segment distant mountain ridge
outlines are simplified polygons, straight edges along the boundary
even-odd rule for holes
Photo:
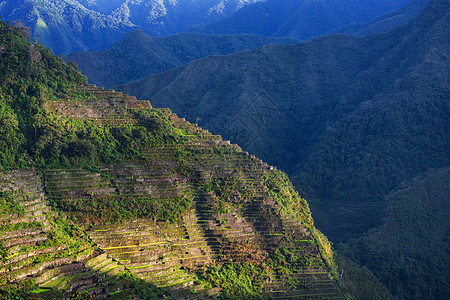
[[[297,41],[291,39],[250,35],[207,35],[184,33],[163,37],[150,37],[140,30],[135,30],[125,36],[122,40],[106,50],[98,52],[88,51],[73,53],[66,58],[75,61],[83,73],[88,76],[90,82],[100,86],[109,87],[113,85],[121,84],[140,79],[158,73],[164,72],[194,60],[210,55],[224,55],[246,50],[254,49],[267,44],[292,44]]]
[[[195,61],[170,71],[117,87],[140,98],[151,99],[154,106],[169,106],[193,121],[198,117],[199,124],[257,154],[266,161],[284,168],[290,175],[299,190],[310,199],[311,209],[319,226],[333,241],[349,241],[382,224],[388,213],[388,196],[391,191],[398,190],[401,183],[411,181],[414,177],[431,169],[446,168],[450,162],[450,129],[448,119],[450,108],[449,22],[449,1],[435,0],[411,23],[388,33],[358,37],[343,35],[332,35],[293,45],[270,45],[251,51],[220,57],[209,57]],[[422,278],[412,277],[389,290],[396,296],[413,298],[417,290],[427,290],[426,299],[441,299],[443,290],[437,287],[439,280],[432,275],[445,272],[441,264],[431,264]],[[399,276],[413,272],[412,265],[396,266],[389,271]],[[417,243],[412,248],[426,253],[426,244]],[[413,218],[414,206],[404,212],[406,218]],[[375,261],[371,266],[374,273],[382,274]],[[431,228],[425,217],[421,226]],[[409,253],[404,260],[413,259],[414,253]],[[388,287],[387,278],[379,277]],[[363,250],[360,261],[365,262]]]
[[[272,36],[288,37],[303,40],[308,40],[316,36],[325,34],[351,23],[357,23],[366,22],[386,12],[398,9],[411,1],[409,0],[399,0],[395,1],[387,0],[318,0],[314,1],[304,0],[267,0],[269,1],[260,2],[241,9],[230,16],[210,24],[197,25],[191,28],[190,31],[213,34],[224,34],[249,33]]]
[[[77,51],[93,49],[102,50],[118,41],[128,32],[134,29],[139,28],[153,35],[163,35],[172,34],[183,31],[194,24],[211,22],[228,15],[245,5],[252,3],[259,0],[233,0],[229,1],[215,0],[198,1],[188,0],[171,1],[167,0],[146,0],[142,1],[122,0],[62,0],[58,1],[50,0],[8,0],[0,2],[0,14],[4,20],[20,20],[32,28],[33,36],[50,48],[57,54],[67,54]]]
[[[395,11],[389,12],[382,15],[368,22],[364,23],[359,23],[351,24],[339,29],[334,31],[334,33],[342,33],[360,35],[364,35],[380,33],[388,31],[405,24],[416,17],[426,6],[431,0],[413,0],[412,2],[401,8]]]

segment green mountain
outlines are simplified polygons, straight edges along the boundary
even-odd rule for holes
[[[57,54],[68,54],[76,51],[89,50],[102,50],[119,41],[126,33],[138,28],[152,35],[165,35],[180,32],[195,24],[212,22],[229,15],[238,9],[257,0],[235,0],[231,1],[209,0],[198,1],[188,0],[169,1],[165,0],[147,0],[141,1],[119,0],[7,0],[0,3],[0,14],[4,20],[20,20],[32,29],[33,36],[40,42],[51,48]]]
[[[386,32],[402,25],[406,24],[413,19],[417,17],[430,1],[431,0],[415,0],[410,3],[399,9],[398,10],[389,12],[377,17],[370,21],[365,23],[357,23],[348,25],[333,32],[335,33],[340,33],[360,35],[365,35]]]
[[[121,84],[147,77],[153,74],[164,72],[197,59],[212,55],[224,55],[250,49],[254,49],[267,44],[291,44],[295,41],[290,39],[250,35],[207,35],[183,33],[164,37],[152,37],[139,30],[135,30],[125,36],[122,40],[106,50],[98,52],[88,51],[74,53],[68,56],[66,60],[72,60],[76,62],[83,73],[88,76],[90,82],[105,87]]]
[[[213,34],[225,34],[248,33],[263,35],[288,37],[303,40],[308,40],[316,36],[322,35],[352,23],[358,23],[367,22],[376,17],[387,12],[398,9],[410,2],[410,0],[377,0],[317,0],[313,1],[305,0],[268,0],[263,2],[259,2],[242,8],[230,16],[219,20],[210,24],[202,24],[194,26],[189,30],[195,32]]]
[[[298,189],[308,198],[318,226],[335,242],[356,238],[384,223],[389,213],[389,192],[399,189],[400,184],[432,169],[437,169],[449,166],[449,93],[449,5],[448,1],[437,0],[431,2],[413,22],[396,30],[384,34],[361,37],[333,35],[294,45],[266,46],[255,50],[222,57],[210,57],[198,60],[162,74],[117,87],[140,98],[150,99],[155,106],[170,106],[175,111],[221,135],[274,165],[278,165],[290,175]],[[398,281],[403,287],[398,289],[389,284],[394,295],[412,294],[409,283]],[[441,280],[434,276],[432,270],[439,270],[439,265],[433,265],[426,274],[440,285]],[[412,246],[425,253],[426,245],[418,243]],[[415,284],[420,287],[419,277],[413,277]],[[430,223],[424,227],[432,228]]]
[[[156,109],[147,101],[139,101],[131,96],[87,84],[87,79],[40,44],[31,43],[25,27],[6,24],[0,20],[0,131],[0,299],[134,299],[277,298],[324,298],[343,299],[330,242],[315,228],[307,201],[300,197],[285,174],[270,167],[238,146],[178,117],[167,108]]]
[[[338,249],[348,257],[360,264],[366,266],[400,299],[445,299],[448,294],[450,261],[448,255],[450,251],[450,235],[449,231],[450,207],[448,199],[450,199],[450,169],[446,168],[438,170],[432,170],[417,177],[389,195],[387,199],[389,204],[387,217],[384,225],[368,235],[353,241],[348,245],[342,245]]]

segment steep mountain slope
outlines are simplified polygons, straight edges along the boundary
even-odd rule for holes
[[[325,198],[332,197],[343,201],[353,199],[379,200],[396,185],[416,172],[447,163],[446,149],[447,141],[441,138],[448,130],[444,121],[448,107],[445,100],[448,92],[447,61],[442,59],[448,51],[448,43],[445,38],[448,28],[446,10],[430,8],[414,23],[395,32],[361,38],[336,35],[294,45],[279,46],[273,45],[250,51],[223,57],[209,57],[149,78],[118,87],[137,96],[151,99],[154,106],[169,105],[176,111],[182,111],[192,120],[199,116],[199,122],[268,160],[298,175],[307,171],[309,176],[301,176],[303,190],[313,189],[309,194]],[[405,143],[419,143],[420,149],[409,151]],[[371,143],[387,142],[392,139],[393,145],[389,147],[376,146]],[[313,170],[322,161],[332,165]],[[375,158],[364,158],[364,153],[375,155]],[[414,161],[406,158],[411,155],[418,155]],[[388,163],[398,153],[405,154]],[[418,107],[423,108],[420,114],[415,113]],[[356,158],[351,156],[361,151]],[[333,178],[326,174],[332,171]],[[373,165],[375,159],[380,166]],[[360,179],[356,183],[351,177]],[[354,153],[347,157],[344,153]],[[353,196],[347,197],[350,190]]]
[[[146,299],[169,298],[181,299],[228,298],[315,298],[344,299],[337,280],[337,270],[329,241],[315,228],[306,200],[300,197],[284,173],[276,170],[234,145],[178,117],[168,109],[154,109],[148,101],[139,101],[128,95],[86,84],[87,79],[41,45],[29,43],[23,27],[12,27],[0,21],[1,58],[0,63],[0,128],[0,299],[62,299],[67,298],[92,299]]]
[[[88,76],[90,82],[105,87],[125,83],[143,78],[154,74],[163,72],[197,59],[211,55],[223,55],[245,50],[254,49],[267,44],[291,44],[295,41],[290,39],[268,37],[252,35],[211,35],[189,34],[184,33],[165,37],[151,37],[139,30],[135,30],[127,35],[119,42],[107,50],[96,52],[91,51],[79,52],[69,55],[66,59],[75,61],[83,73]]]
[[[134,29],[139,28],[152,35],[163,35],[181,32],[195,24],[211,22],[228,15],[245,5],[254,2],[254,0],[239,0],[227,1],[215,0],[197,1],[189,0],[169,1],[147,0],[143,1],[121,0],[98,0],[94,1],[86,0],[64,0],[60,1],[48,0],[7,0],[0,3],[0,15],[6,20],[20,20],[32,28],[33,36],[50,48],[57,54],[67,54],[77,51],[93,49],[98,50],[105,49],[121,39],[126,33]]]
[[[406,24],[413,19],[417,17],[430,1],[431,0],[413,0],[412,2],[399,9],[398,10],[386,13],[374,19],[369,22],[357,24],[350,24],[333,32],[335,33],[340,33],[360,35],[365,35],[386,32],[393,29]]]
[[[444,169],[431,171],[416,178],[413,182],[389,195],[389,208],[386,223],[380,228],[369,235],[354,241],[347,246],[340,248],[341,252],[345,253],[355,261],[370,268],[386,286],[400,298],[405,299],[444,299],[448,296],[450,260],[448,256],[450,252],[450,236],[449,232],[450,208],[448,199],[450,199],[450,169]]]
[[[256,50],[223,57],[209,57],[128,85],[120,86],[122,90],[150,99],[155,106],[170,106],[177,112],[182,112],[191,120],[199,119],[199,123],[235,142],[269,162],[281,166],[293,177],[297,187],[308,197],[317,222],[334,241],[347,241],[382,223],[387,211],[388,201],[385,197],[401,183],[432,168],[441,168],[449,165],[449,85],[449,1],[436,0],[431,2],[414,22],[395,31],[380,35],[356,37],[338,35],[325,37],[301,44],[281,46],[267,46]],[[422,244],[414,244],[417,248],[424,249]]]
[[[245,33],[250,33],[264,35],[288,37],[303,40],[308,40],[315,36],[322,35],[351,23],[357,23],[366,22],[386,12],[400,8],[410,2],[410,0],[399,0],[395,1],[387,0],[378,1],[356,0],[320,0],[316,1],[302,0],[268,0],[268,1],[256,3],[241,9],[229,17],[210,24],[198,25],[191,28],[190,31],[202,33],[226,34]]]

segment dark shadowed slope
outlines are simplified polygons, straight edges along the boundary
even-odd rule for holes
[[[125,36],[123,40],[106,50],[98,52],[89,51],[79,52],[69,55],[67,59],[76,61],[82,73],[88,76],[90,82],[102,86],[109,87],[113,85],[125,83],[143,78],[153,74],[160,73],[200,58],[210,55],[223,55],[245,50],[254,49],[267,44],[291,44],[296,41],[290,39],[250,35],[206,35],[185,33],[164,37],[152,37],[139,30],[135,30]]]
[[[287,170],[297,178],[298,187],[317,199],[316,213],[321,216],[320,202],[329,208],[344,212],[348,217],[329,212],[323,212],[324,220],[328,219],[333,225],[322,224],[336,238],[344,238],[365,231],[379,221],[383,196],[399,183],[431,167],[438,167],[448,163],[448,139],[443,138],[448,132],[447,116],[448,110],[448,40],[448,18],[445,10],[435,6],[448,4],[436,2],[410,26],[388,34],[360,38],[336,35],[290,46],[266,46],[256,50],[223,57],[208,57],[167,72],[119,87],[139,97],[150,98],[156,106],[169,106],[206,126]]]
[[[267,1],[258,3],[242,8],[228,18],[223,19],[211,24],[199,25],[191,28],[192,31],[203,33],[217,33],[221,34],[238,33],[251,33],[264,35],[289,37],[304,40],[308,40],[315,36],[322,35],[351,23],[355,23],[366,22],[386,12],[400,8],[410,2],[410,0],[398,0],[394,1],[388,0],[320,0],[316,1],[302,0],[269,0]]]
[[[367,266],[399,299],[444,299],[448,296],[450,276],[449,272],[450,266],[450,235],[449,231],[450,209],[450,169],[435,170],[422,174],[396,191],[391,193],[388,198],[389,206],[386,223],[380,228],[365,237],[352,241],[349,245],[338,247],[340,251],[361,265]]]
[[[317,222],[334,241],[347,241],[383,223],[384,217],[389,215],[390,200],[386,198],[391,191],[400,189],[399,185],[430,169],[447,167],[449,163],[450,136],[449,29],[449,1],[435,0],[412,23],[389,33],[364,37],[330,36],[295,45],[271,46],[224,57],[210,57],[190,63],[180,68],[120,87],[140,97],[150,98],[156,106],[169,106],[194,120],[198,117],[200,125],[205,126],[288,171],[294,179],[296,186],[308,196]],[[439,298],[443,278],[433,275],[442,273],[441,262],[427,264],[421,276],[410,276],[416,269],[415,264],[394,264],[390,277],[384,277],[375,260],[369,267],[398,297],[414,297],[415,289],[422,289],[424,297]],[[434,252],[428,253],[422,241],[411,238],[409,245],[433,262]],[[372,256],[381,258],[402,246],[387,243],[380,257],[377,248]],[[433,215],[429,214],[430,221],[421,217],[421,227],[434,230]],[[357,260],[365,264],[370,258],[362,247]],[[410,210],[423,210],[412,201]],[[446,224],[439,232],[449,232]],[[435,201],[449,201],[438,196]],[[412,214],[406,213],[404,218],[410,218]]]

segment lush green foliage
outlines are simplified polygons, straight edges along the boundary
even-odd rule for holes
[[[224,263],[207,267],[201,267],[194,269],[197,275],[198,279],[209,287],[219,287],[223,289],[221,296],[226,299],[241,299],[245,297],[261,299],[262,283],[263,279],[269,276],[294,274],[298,269],[307,268],[314,268],[325,267],[323,259],[318,255],[300,254],[292,249],[284,248],[276,248],[273,252],[269,253],[261,250],[253,244],[248,242],[229,242],[221,245],[221,256]],[[312,287],[306,282],[292,278],[289,283],[293,290],[308,289]]]
[[[315,256],[304,254],[298,254],[289,249],[285,248],[277,248],[272,258],[272,264],[273,268],[278,272],[276,273],[284,274],[288,273],[298,268],[307,268],[314,267],[323,266],[323,259],[319,256]]]
[[[43,122],[51,117],[44,112],[43,103],[52,96],[60,97],[64,95],[68,87],[77,83],[86,82],[87,79],[39,44],[31,44],[27,41],[28,36],[22,29],[0,21],[0,33],[2,50],[0,64],[0,149],[0,169],[23,167],[31,167],[29,157],[34,154],[34,149],[39,140],[47,137],[53,133],[47,131]]]
[[[254,190],[251,184],[243,182],[240,177],[214,177],[211,181],[207,181],[201,188],[203,192],[208,192],[213,193],[215,197],[213,202],[211,206],[212,211],[216,213],[225,213],[229,211],[230,206],[238,205],[250,201],[254,194]]]
[[[226,299],[240,299],[244,298],[257,299],[261,299],[261,285],[257,283],[257,280],[261,280],[264,273],[264,268],[260,265],[245,263],[239,264],[221,264],[197,269],[197,276],[199,280],[206,281],[212,287],[219,287],[223,289],[222,296]]]
[[[22,229],[40,229],[42,228],[42,224],[38,222],[34,221],[30,222],[23,222],[12,224],[3,224],[0,228],[0,232],[5,232],[14,231]]]
[[[184,136],[172,129],[167,116],[163,116],[161,111],[135,111],[132,116],[140,122],[140,126],[134,126],[126,125],[114,127],[103,126],[96,124],[91,120],[84,120],[64,119],[48,113],[42,123],[45,132],[35,144],[35,155],[39,168],[55,168],[62,167],[94,165],[116,161],[128,158],[137,158],[141,157],[140,149],[151,145],[173,143],[182,140]]]
[[[0,216],[5,215],[17,214],[19,216],[23,215],[24,211],[24,207],[14,200],[13,194],[14,193],[2,191],[4,192],[0,192]]]
[[[289,213],[295,216],[299,220],[308,226],[312,226],[313,222],[307,201],[300,196],[290,181],[285,173],[279,170],[275,170],[274,172],[266,176],[264,184],[269,191],[272,197]]]
[[[103,162],[117,161],[121,159],[140,156],[139,148],[157,143],[171,143],[181,140],[180,133],[174,132],[167,117],[160,111],[135,111],[129,113],[140,122],[140,126],[105,127],[88,120],[65,119],[57,116],[55,112],[47,108],[49,101],[70,99],[81,103],[96,100],[89,93],[73,91],[72,86],[79,83],[86,83],[86,78],[40,44],[30,44],[20,29],[1,21],[0,28],[3,50],[1,55],[0,68],[1,79],[0,86],[0,154],[0,169],[11,169],[36,165],[40,168],[53,168],[77,165],[93,165]]]
[[[35,289],[36,289],[36,284],[32,281],[28,280],[12,285],[4,286],[0,287],[0,298],[6,300],[24,300],[32,298],[32,296],[31,291]]]
[[[81,222],[88,224],[108,223],[138,218],[147,218],[159,221],[175,222],[180,220],[181,215],[191,204],[191,199],[188,195],[177,198],[154,198],[147,196],[125,195],[127,194],[119,195],[114,194],[110,195],[89,195],[82,198],[59,197],[56,193],[50,198],[54,206],[62,211],[67,212],[75,217]]]

